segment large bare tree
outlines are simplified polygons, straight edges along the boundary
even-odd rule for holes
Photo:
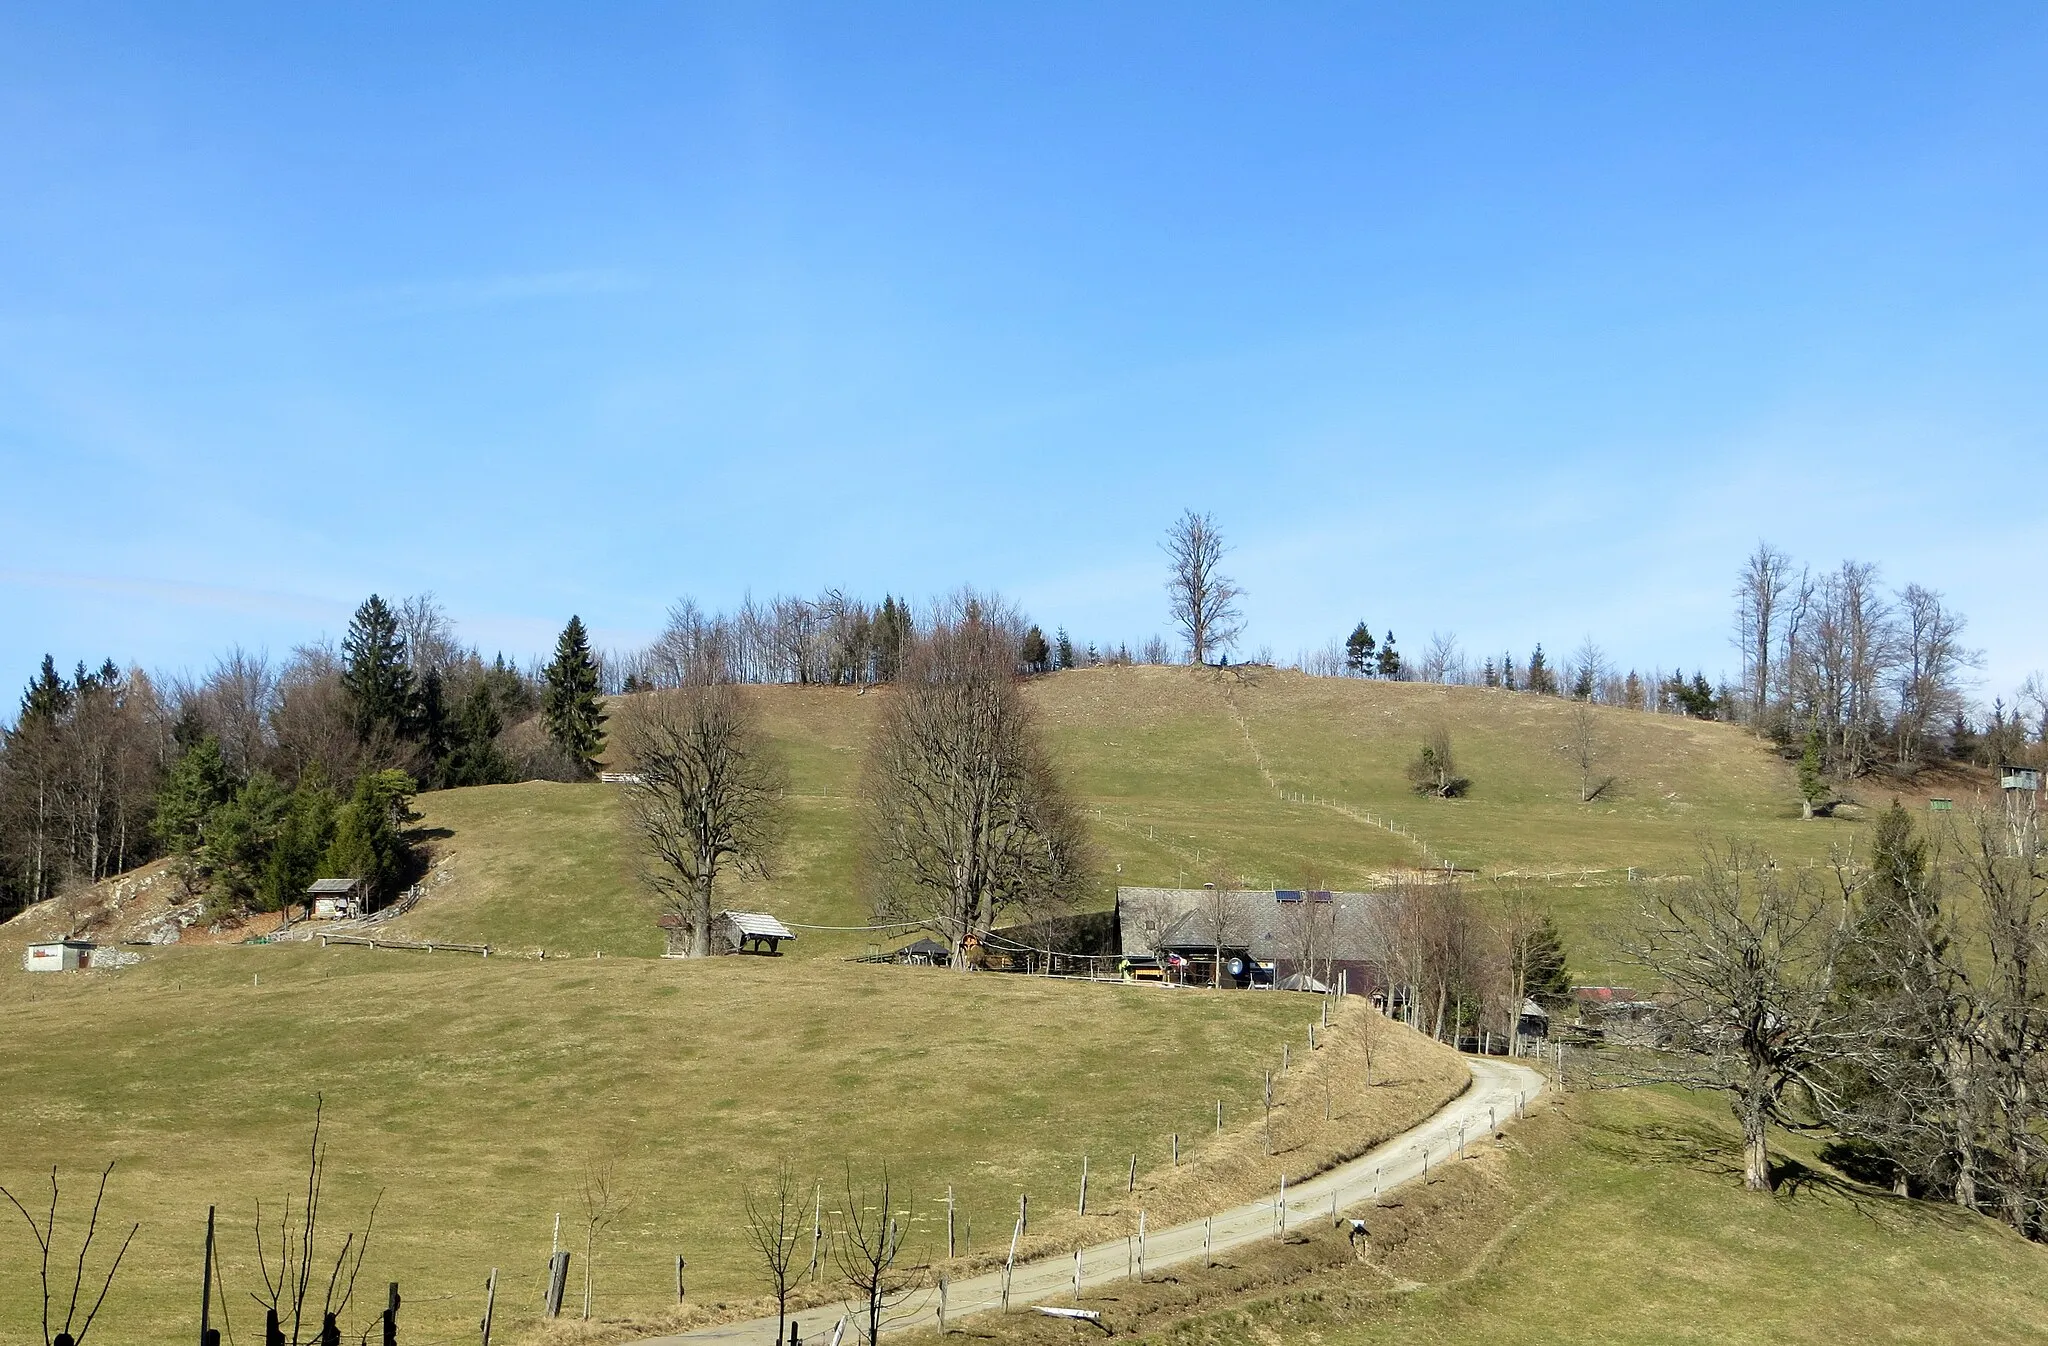
[[[1871,1049],[1868,1023],[1834,998],[1836,965],[1850,934],[1850,886],[1826,894],[1812,879],[1815,871],[1785,871],[1755,848],[1734,843],[1725,850],[1708,849],[1698,878],[1670,887],[1650,885],[1639,932],[1628,950],[1658,985],[1671,1048],[1647,1073],[1685,1087],[1725,1093],[1743,1132],[1743,1184],[1752,1191],[1769,1191],[1768,1136],[1771,1125],[1802,1125],[1830,1112],[1837,1102],[1834,1068]]]
[[[740,690],[728,683],[695,681],[684,686],[635,698],[621,713],[623,746],[640,779],[627,788],[632,820],[655,863],[650,881],[689,932],[691,956],[709,955],[716,879],[727,870],[764,877],[784,826],[785,771],[759,724],[756,712]]]
[[[1229,648],[1243,631],[1243,619],[1237,601],[1244,591],[1219,569],[1227,547],[1211,515],[1189,509],[1171,526],[1163,546],[1169,558],[1168,586],[1172,618],[1182,633],[1191,663],[1205,664],[1213,655]]]
[[[1735,594],[1738,604],[1734,637],[1743,661],[1748,715],[1753,726],[1760,724],[1770,704],[1773,691],[1772,659],[1776,641],[1781,637],[1782,609],[1791,580],[1791,560],[1785,553],[1761,540],[1744,564]]]
[[[965,969],[967,938],[982,936],[1006,909],[1055,910],[1081,894],[1090,871],[1090,854],[1082,822],[1052,762],[1017,680],[1018,622],[1014,612],[997,600],[968,593],[954,598],[909,652],[870,745],[863,791],[865,821],[864,870],[879,915],[919,920],[953,946],[953,966]]]
[[[1897,708],[1897,757],[1902,766],[1919,762],[1931,731],[1963,709],[1962,672],[1981,663],[1980,655],[1960,644],[1965,618],[1945,605],[1941,594],[1912,583],[1899,593],[1898,612],[1896,687]]]

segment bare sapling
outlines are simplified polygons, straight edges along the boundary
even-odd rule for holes
[[[266,1222],[261,1201],[256,1206],[255,1233],[258,1264],[264,1291],[251,1297],[266,1309],[268,1323],[291,1346],[311,1346],[348,1307],[369,1245],[382,1192],[372,1202],[361,1233],[346,1231],[329,1267],[320,1251],[327,1162],[321,1135],[324,1118],[324,1096],[316,1096],[316,1111],[309,1145],[306,1184],[296,1216],[289,1196],[277,1216],[273,1245],[266,1244]],[[328,1268],[317,1309],[310,1300],[311,1290],[320,1284],[322,1266]]]
[[[593,1301],[593,1267],[596,1237],[631,1206],[631,1198],[622,1194],[616,1175],[616,1160],[586,1163],[583,1189],[586,1243],[583,1283],[583,1318],[586,1322],[591,1316]]]
[[[854,1320],[861,1340],[871,1346],[878,1342],[886,1309],[919,1286],[921,1278],[918,1269],[901,1266],[907,1232],[907,1214],[916,1203],[905,1198],[900,1212],[895,1204],[899,1196],[885,1163],[874,1186],[856,1189],[851,1164],[847,1165],[843,1208],[836,1212],[834,1255],[842,1275],[858,1298],[859,1317]]]
[[[782,1340],[786,1330],[787,1308],[799,1242],[804,1233],[799,1184],[787,1159],[781,1159],[766,1187],[758,1191],[750,1185],[745,1192],[745,1222],[749,1245],[755,1250],[759,1266],[777,1303],[777,1341]]]
[[[86,1272],[86,1264],[96,1235],[107,1184],[114,1166],[111,1161],[103,1172],[74,1266],[73,1283],[68,1296],[63,1321],[53,1336],[51,1329],[55,1302],[52,1291],[50,1264],[56,1241],[60,1193],[59,1170],[54,1166],[50,1173],[50,1203],[41,1224],[12,1192],[0,1186],[0,1194],[11,1203],[27,1224],[38,1249],[38,1272],[41,1294],[41,1325],[45,1346],[82,1346],[89,1330],[104,1303],[127,1250],[140,1226],[133,1224],[106,1270],[101,1287],[81,1323],[77,1318]],[[61,1280],[56,1291],[62,1294]]]

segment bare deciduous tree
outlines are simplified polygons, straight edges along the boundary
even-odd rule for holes
[[[1606,756],[1606,742],[1600,726],[1599,713],[1588,701],[1578,701],[1571,706],[1567,727],[1567,736],[1562,748],[1563,753],[1578,771],[1581,779],[1581,802],[1592,802],[1612,786],[1614,777],[1598,774]]]
[[[777,1302],[778,1320],[776,1339],[780,1343],[786,1332],[787,1306],[798,1242],[805,1226],[801,1209],[801,1191],[787,1158],[778,1162],[769,1187],[759,1194],[750,1184],[745,1193],[745,1221],[748,1238]]]
[[[1897,707],[1897,759],[1903,767],[1919,762],[1931,731],[1963,709],[1962,672],[1979,664],[1981,657],[1959,643],[1966,619],[1945,606],[1941,594],[1911,583],[1899,594],[1897,667],[1895,672]]]
[[[740,690],[728,683],[699,681],[634,699],[622,713],[621,741],[640,778],[627,789],[633,823],[657,864],[650,878],[668,908],[689,929],[691,956],[709,955],[715,882],[724,870],[764,875],[783,827],[785,780],[782,764],[759,727],[758,717]]]
[[[1084,827],[1047,752],[1033,714],[1016,684],[1017,623],[1014,612],[992,598],[963,593],[910,652],[870,745],[863,794],[865,833],[863,865],[878,915],[921,920],[952,945],[954,967],[966,968],[967,941],[984,935],[1005,910],[1055,911],[1082,892],[1092,865]]]
[[[0,1186],[0,1197],[5,1197],[26,1221],[39,1252],[38,1270],[41,1295],[41,1326],[45,1346],[82,1346],[89,1330],[108,1294],[126,1252],[140,1226],[134,1223],[108,1267],[100,1291],[73,1333],[85,1277],[86,1262],[95,1238],[107,1184],[114,1166],[111,1161],[103,1172],[75,1263],[73,1280],[63,1322],[52,1335],[53,1304],[50,1264],[55,1245],[60,1193],[58,1168],[50,1169],[50,1204],[41,1224],[11,1192]]]
[[[264,1306],[278,1331],[284,1334],[286,1313],[290,1324],[285,1340],[292,1346],[306,1346],[322,1337],[326,1327],[347,1309],[370,1242],[381,1194],[372,1203],[361,1234],[348,1230],[328,1272],[316,1324],[308,1314],[310,1292],[317,1284],[321,1269],[319,1251],[326,1172],[326,1149],[320,1139],[324,1113],[324,1098],[316,1098],[316,1111],[308,1155],[308,1170],[303,1200],[295,1220],[290,1197],[285,1200],[277,1223],[274,1267],[264,1241],[265,1222],[260,1201],[256,1207],[255,1224],[257,1258],[264,1285],[264,1294],[251,1296]]]
[[[1171,614],[1187,646],[1190,662],[1199,665],[1232,646],[1244,627],[1237,601],[1244,592],[1219,569],[1227,548],[1212,516],[1189,509],[1171,527],[1163,547],[1169,558],[1168,588]]]
[[[1774,690],[1772,656],[1780,632],[1781,608],[1791,581],[1791,560],[1787,555],[1761,540],[1744,564],[1736,593],[1738,604],[1734,642],[1742,654],[1748,714],[1753,725],[1758,724],[1768,708]]]
[[[1420,669],[1422,681],[1435,684],[1463,682],[1465,674],[1465,661],[1456,633],[1432,631]]]
[[[586,1163],[583,1186],[586,1244],[584,1265],[582,1318],[589,1321],[593,1305],[593,1269],[596,1237],[631,1205],[631,1198],[622,1193],[616,1175],[616,1160]]]
[[[1681,885],[1650,888],[1640,930],[1628,952],[1659,984],[1672,1047],[1648,1073],[1687,1088],[1725,1092],[1742,1131],[1744,1186],[1753,1191],[1771,1190],[1767,1135],[1772,1125],[1802,1126],[1834,1105],[1836,1090],[1828,1068],[1869,1049],[1867,1027],[1833,1000],[1834,970],[1848,933],[1849,892],[1822,895],[1805,870],[1787,874],[1762,853],[1739,843],[1704,854],[1700,877]]]
[[[1212,987],[1220,987],[1224,948],[1246,937],[1241,931],[1242,914],[1231,883],[1222,872],[1218,871],[1213,881],[1205,887],[1199,908],[1202,932],[1212,946]]]
[[[901,1211],[895,1205],[898,1196],[886,1163],[874,1189],[856,1189],[850,1163],[846,1173],[844,1207],[836,1213],[834,1256],[844,1278],[859,1297],[860,1317],[857,1329],[863,1342],[877,1346],[886,1309],[918,1286],[921,1279],[918,1269],[901,1266],[909,1212],[915,1208],[914,1199],[904,1198]]]

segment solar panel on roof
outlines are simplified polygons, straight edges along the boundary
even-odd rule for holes
[[[1304,901],[1304,893],[1300,890],[1275,890],[1275,900],[1283,903],[1296,902]]]

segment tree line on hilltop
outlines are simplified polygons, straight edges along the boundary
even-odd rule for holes
[[[380,900],[410,878],[417,863],[405,836],[410,800],[421,790],[543,777],[568,780],[587,775],[601,743],[598,664],[580,622],[572,618],[549,665],[528,671],[460,645],[442,608],[427,595],[393,606],[374,594],[355,613],[341,645],[303,645],[279,666],[237,647],[201,678],[158,677],[108,661],[65,678],[48,655],[24,692],[14,724],[0,733],[0,913],[54,895],[65,883],[97,881],[169,853],[189,893],[207,895],[210,916],[280,908],[316,877],[365,877]]]

